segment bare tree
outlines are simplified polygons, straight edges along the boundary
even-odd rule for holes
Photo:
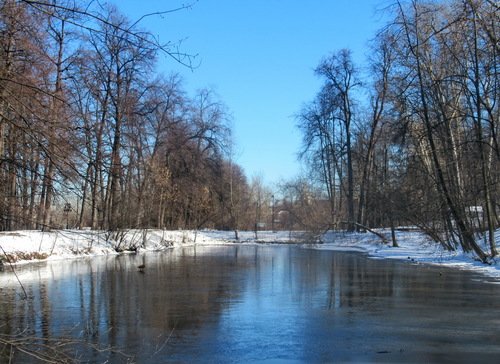
[[[347,206],[348,230],[353,231],[355,218],[354,205],[354,178],[352,148],[352,127],[354,116],[354,107],[353,92],[356,87],[360,86],[360,82],[357,79],[356,70],[351,58],[351,54],[349,50],[344,49],[320,62],[320,65],[316,68],[315,72],[319,75],[325,78],[324,90],[329,98],[329,106],[332,117],[340,120],[343,124],[345,135],[345,146],[347,177]]]
[[[362,162],[362,171],[359,191],[359,202],[357,223],[366,226],[367,224],[366,208],[368,196],[370,192],[371,177],[374,166],[374,156],[376,144],[382,131],[382,126],[384,119],[390,94],[389,86],[389,77],[394,59],[393,48],[394,36],[388,32],[384,34],[380,33],[373,48],[373,52],[371,58],[371,69],[373,77],[373,90],[370,97],[370,116],[369,123],[365,129],[368,134],[368,139],[364,159]]]
[[[481,260],[486,261],[486,255],[476,242],[470,225],[465,216],[465,204],[458,191],[456,173],[442,162],[448,157],[441,152],[450,148],[440,149],[440,141],[446,143],[447,139],[440,139],[440,135],[436,133],[436,125],[447,125],[447,123],[436,124],[435,121],[446,120],[446,116],[439,107],[434,108],[435,98],[433,93],[440,84],[433,63],[432,42],[435,31],[433,22],[434,18],[430,14],[436,10],[431,7],[425,7],[413,1],[407,9],[400,5],[400,21],[405,39],[406,58],[409,63],[408,71],[414,73],[414,84],[409,84],[415,92],[416,98],[412,100],[414,104],[410,106],[417,114],[422,121],[431,159],[436,185],[444,204],[449,211],[452,218],[458,229],[462,246],[465,251],[473,250]],[[441,135],[446,135],[446,128]]]

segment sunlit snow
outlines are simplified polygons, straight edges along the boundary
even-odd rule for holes
[[[10,264],[22,264],[39,260],[55,260],[115,254],[122,252],[132,252],[156,251],[191,245],[254,244],[291,243],[302,244],[303,248],[311,249],[351,251],[364,253],[373,258],[406,260],[411,264],[434,264],[479,272],[489,277],[500,278],[500,267],[493,258],[491,265],[480,263],[473,255],[457,251],[453,252],[446,251],[438,244],[429,240],[425,235],[417,231],[397,231],[396,235],[399,247],[393,247],[389,244],[383,244],[378,236],[370,233],[352,233],[328,232],[321,237],[321,242],[311,243],[305,234],[298,232],[278,231],[280,232],[262,231],[256,232],[250,231],[238,231],[239,240],[236,240],[234,231],[225,231],[203,230],[198,231],[138,230],[131,230],[113,235],[106,232],[83,230],[59,230],[50,232],[30,231],[0,232],[0,256],[5,269],[9,269]],[[378,230],[390,240],[390,230]],[[498,230],[496,238],[500,237]],[[10,258],[6,260],[5,254]]]

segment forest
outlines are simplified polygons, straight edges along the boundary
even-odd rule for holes
[[[296,125],[304,138],[299,155],[309,173],[281,183],[274,192],[257,177],[249,181],[242,167],[234,163],[230,110],[210,88],[189,96],[183,88],[182,76],[158,74],[154,65],[159,56],[193,67],[193,56],[185,53],[174,43],[162,44],[138,22],[132,23],[115,8],[84,0],[1,0],[0,11],[0,230],[76,228],[115,230],[131,228],[251,230],[266,222],[267,228],[324,231],[329,229],[362,230],[377,228],[419,228],[447,249],[473,252],[483,261],[498,254],[493,233],[498,226],[500,154],[498,130],[500,121],[499,60],[500,5],[495,0],[400,0],[388,5],[389,22],[373,36],[366,65],[355,64],[350,49],[334,50],[319,61],[314,70],[323,85],[308,103],[297,105]],[[480,237],[488,244],[477,244]]]

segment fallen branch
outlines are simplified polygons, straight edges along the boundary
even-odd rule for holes
[[[381,239],[384,244],[389,244],[390,242],[385,235],[379,232],[373,230],[359,223],[355,222],[341,222],[347,224],[352,224],[365,230],[377,236]]]

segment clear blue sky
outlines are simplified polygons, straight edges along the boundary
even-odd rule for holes
[[[301,146],[301,137],[294,117],[305,103],[313,99],[320,86],[320,80],[312,73],[321,58],[332,52],[346,47],[353,51],[354,60],[362,67],[365,62],[368,42],[383,24],[379,10],[388,0],[198,0],[191,8],[159,17],[148,17],[141,23],[143,27],[153,32],[162,42],[184,40],[181,47],[182,51],[198,55],[200,66],[193,71],[183,68],[170,59],[163,57],[159,59],[158,71],[163,73],[178,72],[184,77],[186,91],[192,96],[197,89],[208,87],[214,90],[229,109],[233,118],[233,129],[236,146],[235,159],[244,169],[249,179],[256,175],[261,175],[267,184],[272,185],[282,179],[289,179],[300,173],[300,166],[296,156]],[[134,21],[144,14],[175,8],[189,1],[155,0],[122,0],[116,2],[119,9]]]

